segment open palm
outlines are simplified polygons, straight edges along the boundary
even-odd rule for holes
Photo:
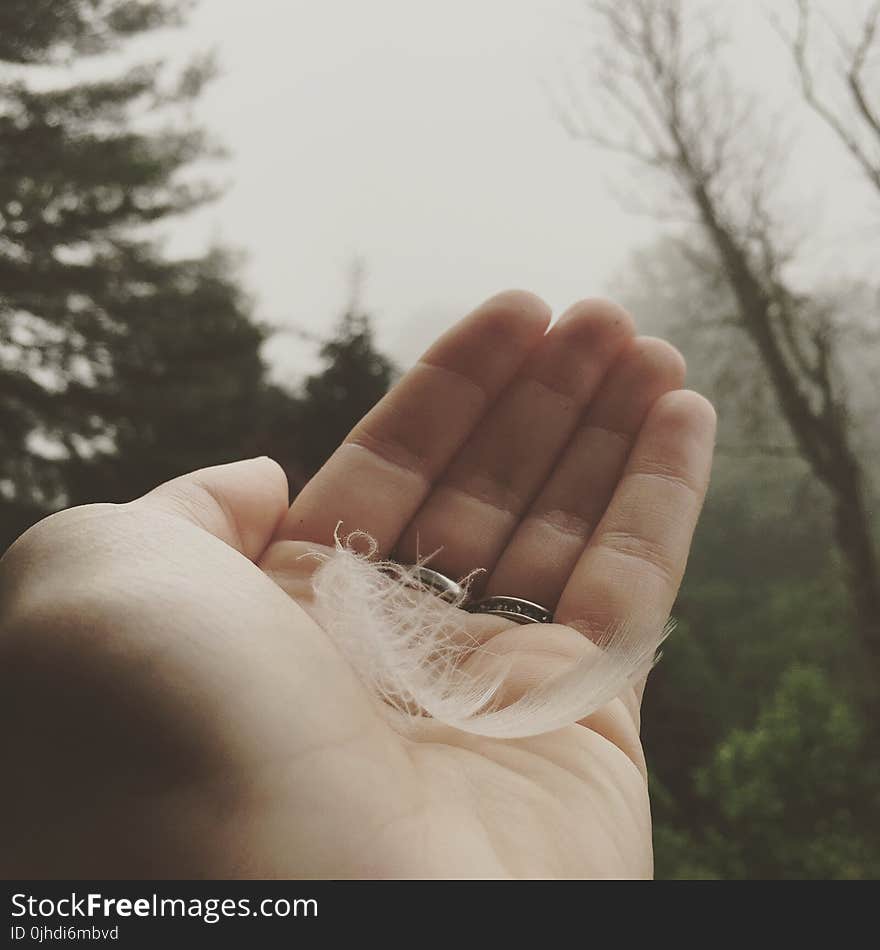
[[[458,732],[429,719],[409,721],[368,694],[311,614],[311,560],[300,556],[330,543],[337,523],[375,537],[383,554],[405,562],[437,550],[432,566],[455,578],[482,567],[482,591],[528,598],[554,610],[555,624],[512,627],[495,617],[462,616],[497,651],[515,653],[513,691],[571,662],[598,633],[624,620],[651,631],[664,623],[676,595],[709,475],[715,414],[703,398],[682,390],[683,360],[667,343],[635,336],[629,317],[608,303],[584,302],[570,309],[548,333],[548,308],[531,295],[512,291],[490,300],[443,337],[358,426],[287,511],[284,475],[266,459],[185,475],[128,506],[95,506],[55,515],[25,536],[2,562],[1,723],[27,712],[28,734],[4,730],[4,760],[18,763],[22,780],[2,789],[4,815],[37,809],[44,817],[42,850],[11,826],[3,870],[25,875],[428,877],[647,877],[652,868],[648,786],[638,733],[641,686],[635,686],[580,724],[528,739],[493,740]],[[59,801],[45,775],[49,756],[54,770],[76,765]]]

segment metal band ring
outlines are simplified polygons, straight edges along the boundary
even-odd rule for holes
[[[540,605],[524,599],[508,596],[495,596],[486,598],[466,607],[472,613],[490,614],[500,616],[520,624],[539,623],[551,623],[554,619],[551,611]]]
[[[460,584],[439,572],[422,565],[406,565],[406,570],[415,576],[417,583],[448,603],[460,603],[464,598],[465,593]]]

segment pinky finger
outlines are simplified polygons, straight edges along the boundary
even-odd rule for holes
[[[608,508],[567,583],[557,610],[556,621],[572,626],[589,636],[597,636],[622,622],[653,632],[663,625],[670,612],[685,570],[692,537],[707,489],[713,451],[716,421],[713,407],[702,396],[690,391],[675,391],[660,398],[648,414]]]

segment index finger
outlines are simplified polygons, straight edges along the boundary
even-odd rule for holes
[[[522,291],[510,291],[494,296],[440,338],[398,384],[364,417],[294,501],[275,538],[332,544],[335,527],[341,521],[345,531],[364,530],[378,542],[380,554],[389,553],[437,478],[543,336],[550,320],[550,308],[536,296]]]

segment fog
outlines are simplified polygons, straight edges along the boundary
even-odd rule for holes
[[[442,4],[401,0],[303,2],[214,0],[201,4],[190,26],[172,41],[178,50],[216,49],[222,73],[197,107],[197,116],[230,151],[228,160],[212,172],[229,185],[224,199],[177,227],[176,246],[216,240],[238,247],[246,257],[245,276],[260,318],[279,327],[298,327],[320,335],[330,329],[346,303],[351,262],[357,256],[366,264],[361,300],[373,315],[380,345],[402,363],[409,363],[437,332],[485,297],[504,287],[521,286],[542,295],[558,311],[580,297],[605,293],[618,280],[631,251],[661,233],[662,223],[630,207],[653,199],[652,181],[631,171],[620,158],[571,140],[554,115],[547,89],[559,89],[566,73],[588,83],[590,32],[579,0],[451,0]],[[773,102],[776,116],[791,139],[792,229],[813,245],[816,264],[842,274],[855,261],[860,267],[878,230],[876,220],[859,220],[858,173],[818,121],[800,109],[791,69],[769,20],[790,10],[790,3],[712,3],[731,28],[730,56],[739,79]],[[300,340],[281,333],[266,349],[278,379],[295,380],[313,359]],[[841,249],[841,236],[853,237],[853,228],[865,237]],[[153,41],[167,53],[168,36]],[[824,197],[833,182],[834,202]]]

